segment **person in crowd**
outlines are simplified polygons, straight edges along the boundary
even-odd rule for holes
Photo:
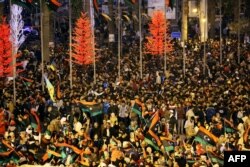
[[[57,70],[50,68],[43,69],[55,90],[55,102],[50,96],[46,88],[44,90],[41,83],[41,63],[39,59],[35,60],[33,55],[40,51],[29,49],[21,54],[22,60],[26,62],[23,72],[16,77],[17,87],[17,99],[15,105],[12,100],[13,96],[13,80],[6,80],[0,93],[0,166],[42,165],[48,163],[52,165],[77,166],[113,166],[117,167],[124,166],[182,166],[186,165],[193,166],[223,166],[223,151],[228,150],[249,150],[250,115],[249,94],[249,70],[250,52],[248,47],[241,48],[240,63],[234,55],[237,41],[231,39],[223,48],[223,63],[219,64],[218,40],[208,40],[208,48],[206,56],[207,63],[204,67],[199,41],[191,40],[187,42],[187,50],[186,71],[184,77],[182,63],[182,55],[177,50],[167,56],[167,71],[163,72],[162,58],[156,58],[146,54],[143,58],[143,75],[141,79],[138,63],[139,46],[132,41],[124,40],[124,54],[121,58],[122,65],[121,76],[117,76],[117,57],[111,47],[104,44],[105,49],[100,51],[96,64],[97,74],[96,83],[93,82],[93,71],[91,66],[84,67],[73,64],[73,88],[69,88],[69,68],[66,59],[67,48],[61,45],[57,46],[48,64],[52,63]],[[212,140],[204,141],[200,138],[201,132],[209,134]],[[211,142],[209,147],[204,147],[204,142]],[[128,27],[126,34],[132,33]],[[175,46],[179,45],[177,40]]]

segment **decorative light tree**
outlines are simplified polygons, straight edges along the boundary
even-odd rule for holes
[[[146,53],[148,53],[154,55],[158,55],[160,56],[164,54],[164,52],[168,53],[172,51],[173,49],[173,45],[171,42],[171,40],[169,32],[169,22],[166,20],[165,22],[165,17],[163,12],[161,11],[155,11],[153,14],[151,23],[149,25],[149,30],[151,35],[147,37],[147,42],[145,45],[146,49]]]
[[[22,19],[22,14],[23,8],[15,4],[11,5],[11,17],[10,21],[11,35],[12,46],[12,50],[11,54],[12,54],[13,74],[13,88],[14,104],[16,101],[16,84],[15,80],[16,76],[16,58],[17,52],[20,47],[23,43],[25,41],[26,37],[23,32],[24,22]],[[20,66],[20,63],[19,64]]]
[[[90,20],[87,16],[86,14],[81,13],[81,17],[77,20],[76,25],[75,29],[74,27],[73,38],[73,43],[72,45],[73,49],[72,58],[73,58],[72,62],[82,65],[86,65],[91,64],[95,61],[94,58],[94,54],[93,39],[91,28],[91,24]]]
[[[12,60],[12,45],[10,39],[10,27],[6,22],[6,18],[4,18],[3,17],[2,22],[0,25],[0,60],[0,77],[6,77],[11,75],[13,69],[11,64]]]
[[[23,43],[25,41],[26,37],[23,32],[24,22],[22,19],[22,14],[23,8],[15,4],[14,3],[11,7],[11,18],[10,22],[11,34],[11,39],[13,46],[13,54],[15,55],[20,47]]]

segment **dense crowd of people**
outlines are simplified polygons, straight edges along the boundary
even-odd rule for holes
[[[130,167],[143,166],[147,167],[156,166],[160,167],[171,166],[223,166],[223,152],[233,150],[249,150],[250,146],[249,77],[249,65],[250,57],[249,46],[241,45],[240,60],[237,56],[237,41],[229,39],[223,42],[223,61],[220,65],[219,41],[209,40],[206,45],[205,60],[203,52],[203,45],[197,41],[187,41],[186,46],[185,70],[183,66],[183,51],[178,42],[175,40],[175,50],[167,55],[167,71],[163,71],[163,57],[147,55],[143,55],[143,78],[140,77],[138,39],[128,39],[123,44],[121,60],[121,76],[118,78],[117,57],[111,45],[102,47],[97,54],[96,83],[93,82],[93,69],[92,65],[81,66],[73,65],[73,85],[71,90],[69,76],[69,64],[64,46],[57,46],[45,69],[45,74],[54,87],[55,91],[54,95],[55,101],[50,97],[43,79],[39,51],[30,48],[22,51],[22,55],[20,59],[23,63],[23,72],[19,73],[16,79],[16,105],[13,101],[13,80],[10,78],[1,84],[5,87],[1,90],[0,127],[0,166],[15,166],[25,164],[37,165],[48,163],[52,165],[73,166],[96,166],[100,167],[111,166],[126,166]]]

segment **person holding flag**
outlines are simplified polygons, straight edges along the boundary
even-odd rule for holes
[[[48,92],[52,101],[55,102],[54,94],[55,92],[54,86],[52,85],[50,81],[45,74],[44,78],[46,83],[46,86],[48,90]]]

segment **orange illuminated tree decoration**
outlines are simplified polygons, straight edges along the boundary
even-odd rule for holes
[[[73,43],[72,45],[73,49],[72,58],[73,58],[72,62],[82,65],[85,65],[93,63],[94,59],[94,52],[92,34],[91,28],[91,24],[90,20],[87,16],[86,14],[81,13],[81,17],[77,20],[76,25],[74,29],[73,38]]]
[[[3,17],[2,22],[0,25],[0,60],[0,77],[6,77],[11,75],[12,73],[13,66],[11,65],[12,61],[12,45],[10,40],[11,30],[10,32],[10,27],[6,22],[6,18],[4,18]]]
[[[150,36],[147,37],[147,41],[145,45],[146,53],[148,53],[152,55],[163,55],[165,51],[164,48],[164,43],[165,45],[166,53],[168,53],[172,51],[173,49],[173,45],[171,42],[171,40],[169,32],[169,22],[166,20],[165,22],[165,17],[163,12],[161,11],[155,11],[153,14],[151,22],[149,25]]]

